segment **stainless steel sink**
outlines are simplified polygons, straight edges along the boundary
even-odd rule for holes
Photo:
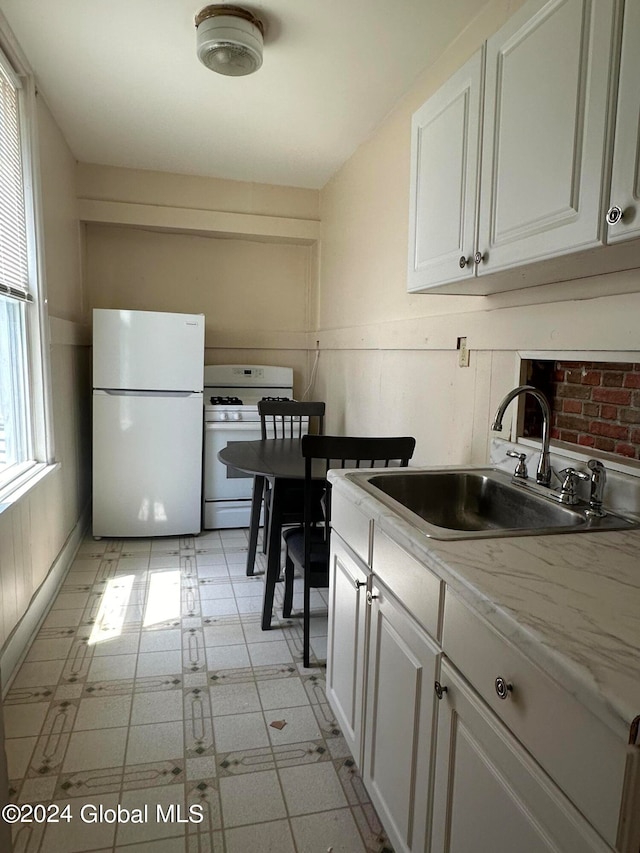
[[[531,484],[514,484],[505,472],[491,468],[420,471],[405,470],[386,473],[352,473],[347,476],[428,536],[439,539],[482,538],[637,528],[639,523],[611,513],[601,518],[591,517],[586,513],[587,505],[570,507],[556,502],[549,495],[551,490]]]

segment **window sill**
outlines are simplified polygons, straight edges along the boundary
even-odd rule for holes
[[[61,463],[36,463],[0,491],[0,514],[9,509],[21,500],[37,485],[48,475],[61,467]]]
[[[604,463],[609,470],[633,477],[640,478],[640,462],[592,448],[558,440],[553,438],[550,443],[550,452],[584,464],[591,458],[598,459]],[[517,444],[532,448],[535,452],[539,452],[541,448],[541,440],[535,438],[519,437],[515,440]]]

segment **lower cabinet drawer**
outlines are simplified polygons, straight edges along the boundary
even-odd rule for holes
[[[333,490],[331,501],[331,524],[333,528],[368,567],[371,563],[371,545],[372,535],[371,531],[372,521],[337,490]]]
[[[615,846],[620,832],[620,814],[627,768],[636,757],[629,746],[575,699],[561,686],[510,644],[448,589],[445,605],[442,645],[444,652],[480,695],[610,845]]]
[[[445,583],[426,567],[387,536],[380,530],[376,528],[374,537],[373,558],[373,569],[376,575],[403,604],[409,612],[436,642],[440,639],[442,612]]]

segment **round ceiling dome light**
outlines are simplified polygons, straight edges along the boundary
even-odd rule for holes
[[[205,7],[196,15],[195,22],[197,34],[197,53],[200,60],[207,68],[228,76],[242,76],[250,74],[259,69],[262,64],[262,58],[264,27],[263,23],[249,11],[234,5],[220,4]]]

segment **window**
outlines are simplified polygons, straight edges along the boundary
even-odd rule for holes
[[[632,460],[640,460],[640,363],[633,360],[633,353],[628,353],[625,361],[597,361],[567,357],[554,360],[534,360],[527,362],[527,382],[544,392],[549,402],[552,416],[551,438],[577,446],[586,452],[595,450]],[[524,421],[522,435],[538,438],[541,434],[540,407],[534,402],[525,407]]]
[[[21,481],[50,458],[47,436],[45,412],[45,387],[41,340],[41,312],[36,243],[35,216],[29,126],[29,114],[34,102],[29,78],[18,75],[5,55],[0,52],[0,494]]]
[[[0,296],[0,482],[11,474],[11,469],[27,461],[30,456],[30,431],[28,417],[28,403],[25,392],[27,386],[25,326],[24,318],[25,306],[16,300]]]

